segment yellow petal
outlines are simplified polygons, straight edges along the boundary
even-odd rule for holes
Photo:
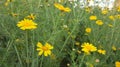
[[[49,50],[47,51],[48,55],[51,55],[51,51]]]
[[[38,51],[43,50],[40,48],[35,49]]]
[[[48,56],[48,54],[45,50],[44,55],[44,56]]]
[[[53,49],[53,45],[52,47],[49,43],[47,43],[44,45],[50,49]]]
[[[37,45],[37,47],[42,47],[42,43],[38,42]]]
[[[42,55],[43,53],[42,49],[38,54],[38,55]]]

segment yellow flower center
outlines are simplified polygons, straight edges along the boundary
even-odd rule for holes
[[[25,23],[24,26],[28,27],[32,24],[29,23]]]
[[[90,52],[91,48],[90,46],[86,46],[86,47]]]
[[[43,51],[47,51],[49,49],[45,46],[43,46],[42,49]]]

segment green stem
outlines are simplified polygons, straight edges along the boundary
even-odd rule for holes
[[[76,24],[72,30],[71,34],[69,35],[65,41],[65,42],[62,47],[59,54],[60,54],[67,43],[70,37],[76,28],[77,26],[77,22]]]
[[[27,60],[27,67],[29,67],[29,53],[28,42],[28,31],[26,31],[26,36],[25,34],[26,40],[26,49],[27,55],[26,58],[27,56],[26,62]]]
[[[79,67],[83,67],[82,66],[85,56],[85,54],[84,54],[81,60],[81,65],[80,63]]]
[[[17,54],[18,59],[20,63],[21,67],[23,67],[23,66],[19,53],[17,47],[14,45],[13,45]]]
[[[40,66],[41,67],[42,67],[42,61],[43,63],[44,56],[42,55]]]
[[[31,33],[33,33],[31,41],[32,43],[32,67],[35,67],[34,64],[35,66],[34,62],[34,58],[35,50],[34,52],[35,47],[33,42],[34,40],[34,31]]]
[[[41,0],[39,0],[38,5],[38,10],[41,4]]]

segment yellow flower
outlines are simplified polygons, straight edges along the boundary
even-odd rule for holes
[[[18,14],[16,13],[12,13],[10,14],[14,17],[18,16]]]
[[[7,2],[12,2],[14,0],[7,0]]]
[[[91,8],[90,7],[86,7],[85,10],[86,12],[90,12],[91,10]]]
[[[112,16],[109,16],[109,19],[114,20],[115,20],[114,16],[110,15]]]
[[[106,9],[102,10],[102,14],[104,14],[104,15],[108,13],[108,11],[109,10]]]
[[[115,19],[116,18],[120,19],[120,14],[116,14],[118,15],[115,15]]]
[[[36,29],[37,27],[36,28],[37,24],[34,22],[32,21],[34,20],[25,19],[23,20],[22,20],[19,22],[18,22],[17,26],[21,28],[20,29],[24,30],[29,29]]]
[[[103,25],[103,24],[102,20],[97,20],[96,23],[98,25]]]
[[[38,55],[41,56],[43,53],[45,57],[46,56],[51,55],[51,50],[53,49],[53,45],[52,47],[49,43],[45,43],[44,47],[39,41],[37,44],[37,51],[39,51]]]
[[[35,19],[35,15],[31,14],[26,17],[33,20]]]
[[[120,62],[118,61],[115,62],[115,67],[120,67]]]
[[[97,17],[93,15],[88,18],[91,20],[96,20],[97,18]]]
[[[87,67],[94,67],[94,65],[88,62],[86,62]]]
[[[99,53],[105,55],[106,53],[106,51],[104,50],[99,49],[98,52]]]
[[[112,24],[108,24],[109,27],[113,27],[113,25]]]
[[[9,3],[7,2],[6,1],[4,5],[7,6],[8,6]]]
[[[10,5],[8,4],[14,0],[7,0],[4,5],[6,6]]]
[[[88,33],[91,33],[91,28],[87,28],[84,30]]]
[[[56,55],[52,53],[50,56],[50,57],[52,60],[56,60]]]
[[[98,51],[96,50],[98,49],[94,46],[93,45],[93,44],[88,43],[84,43],[80,46],[82,47],[82,51],[86,53],[86,54],[90,54],[90,52]]]
[[[112,50],[116,51],[117,50],[115,46],[113,44],[112,49]]]
[[[70,12],[72,10],[68,7],[64,7],[63,5],[56,3],[53,5],[60,10],[64,12]]]
[[[80,42],[75,42],[75,45],[79,46],[80,44]]]
[[[118,12],[120,12],[120,6],[118,6],[117,9]]]

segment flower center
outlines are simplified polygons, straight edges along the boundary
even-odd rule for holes
[[[49,49],[45,46],[43,46],[42,49],[43,51],[47,51]]]
[[[26,25],[27,27],[31,25],[29,23],[25,23],[25,27]]]
[[[90,52],[91,48],[90,46],[89,46],[86,47]]]

